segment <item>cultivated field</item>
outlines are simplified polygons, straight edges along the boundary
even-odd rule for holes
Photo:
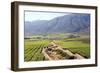
[[[79,36],[67,34],[53,34],[49,35],[37,35],[33,36],[30,38],[25,38],[24,44],[25,42],[24,46],[25,44],[24,48],[25,46],[24,53],[24,61],[28,62],[29,61],[40,61],[47,60],[46,58],[45,60],[44,54],[42,52],[43,48],[48,46],[51,45],[51,42],[55,41],[55,43],[63,48],[63,50],[66,50],[67,49],[73,53],[77,53],[81,55],[82,56],[87,59],[90,58],[90,44],[89,40],[90,41],[88,36],[83,36],[81,35]]]
[[[43,56],[42,51],[43,47],[48,45],[50,41],[46,40],[36,41],[30,40],[26,39],[28,40],[25,40],[25,44],[24,55],[24,60],[27,61],[39,61],[44,60],[44,54]]]

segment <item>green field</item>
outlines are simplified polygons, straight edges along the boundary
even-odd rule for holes
[[[85,37],[83,41],[82,37],[80,40],[76,39],[71,39],[73,40],[69,39],[71,40],[68,39],[68,41],[63,40],[57,41],[55,42],[58,43],[62,48],[67,49],[68,49],[74,53],[78,53],[83,56],[87,58],[91,57],[90,56],[90,48],[89,41],[88,43],[89,37],[88,39],[86,38]],[[85,40],[86,39],[88,40]]]
[[[45,40],[35,41],[29,40],[25,40],[25,44],[24,48],[25,46],[24,53],[24,61],[42,61],[44,58],[43,53],[42,55],[42,50],[44,46],[46,46],[51,42],[49,40]]]
[[[43,56],[42,51],[43,47],[48,46],[53,40],[50,39],[50,36],[52,37],[51,38],[54,37],[58,36],[57,37],[59,36],[56,34],[57,35],[47,35],[45,40],[44,38],[43,40],[44,36],[32,36],[32,38],[30,39],[25,39],[24,44],[25,49],[24,50],[24,61],[28,62],[29,61],[41,61],[45,60],[44,55]],[[86,58],[90,58],[90,45],[89,40],[90,42],[89,37],[82,37],[84,36],[80,37],[70,38],[65,38],[66,35],[61,34],[63,35],[61,35],[59,34],[60,37],[64,39],[58,39],[54,41],[63,48],[66,49],[68,49],[74,53],[78,53]],[[46,38],[49,37],[49,39]]]

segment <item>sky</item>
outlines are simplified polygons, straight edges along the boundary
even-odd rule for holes
[[[71,13],[60,13],[54,12],[56,13],[52,12],[42,12],[30,11],[25,11],[25,21],[29,21],[42,20],[50,20],[57,17],[67,15]]]

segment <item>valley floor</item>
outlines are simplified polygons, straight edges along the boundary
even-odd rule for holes
[[[53,60],[72,59],[86,59],[90,58],[90,46],[89,41],[88,43],[89,38],[73,38],[75,39],[71,38],[73,39],[58,40],[47,40],[49,39],[42,40],[44,39],[39,40],[25,39],[25,43],[24,56],[24,61],[28,62],[31,61],[38,61]],[[49,57],[46,56],[48,55]]]

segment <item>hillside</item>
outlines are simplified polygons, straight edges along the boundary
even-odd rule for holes
[[[90,32],[90,15],[88,14],[69,14],[71,15],[66,15],[54,18],[55,19],[50,20],[46,21],[48,20],[39,20],[30,22],[28,21],[25,22],[25,36],[37,34],[47,34],[62,33],[73,33],[82,32],[83,34],[83,32],[87,33]]]

